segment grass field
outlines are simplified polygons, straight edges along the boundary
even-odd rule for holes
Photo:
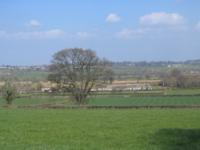
[[[64,96],[34,96],[30,97],[26,97],[18,98],[14,100],[12,105],[19,105],[17,106],[24,105],[35,105],[50,104],[60,104],[67,105],[71,104],[71,102],[68,97]],[[0,105],[5,105],[6,103],[6,101],[4,99],[0,98]]]
[[[0,149],[3,150],[77,150],[200,150],[200,122],[199,118],[200,114],[200,110],[195,109],[169,110],[165,109],[143,110],[93,110],[77,109],[73,110],[67,109],[63,110],[41,109],[37,110],[31,109],[0,109]]]
[[[200,105],[200,96],[140,96],[120,95],[109,95],[101,96],[103,95],[99,95],[97,96],[91,96],[88,101],[88,105],[95,106],[185,106]],[[37,105],[44,105],[48,104],[53,105],[62,105],[66,106],[71,105],[75,105],[69,96],[55,96],[51,95],[47,96],[43,95],[45,96],[35,96],[18,98],[13,101],[13,106]],[[6,105],[6,101],[1,98],[0,99],[0,106]]]
[[[39,81],[46,80],[47,76],[48,76],[48,72],[44,71],[28,70],[27,68],[27,70],[11,69],[0,69],[0,78],[5,78],[9,77],[12,78],[16,78],[20,80],[30,81],[39,80]]]
[[[90,105],[110,106],[156,106],[161,105],[159,106],[174,105],[200,105],[200,96],[148,96],[150,97],[144,96],[139,96],[135,97],[123,96],[117,95],[119,96],[102,96],[92,97],[89,102]]]
[[[167,90],[165,94],[168,95],[200,95],[200,89],[172,89],[170,90],[171,89]]]

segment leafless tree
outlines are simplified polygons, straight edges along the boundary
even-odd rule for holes
[[[163,85],[171,87],[184,88],[186,87],[186,81],[187,79],[185,75],[179,70],[175,68],[176,69],[170,70],[172,71],[168,74],[164,76],[162,76],[163,78]]]
[[[111,69],[107,60],[99,58],[93,50],[87,49],[86,50],[79,48],[74,48],[70,49],[65,49],[58,52],[54,54],[53,58],[52,63],[50,66],[50,71],[51,73],[48,78],[52,81],[56,82],[59,86],[60,87],[67,87],[67,88],[72,94],[78,104],[82,104],[86,102],[86,97],[90,94],[92,89],[95,85],[95,84],[100,82],[103,83],[105,78],[106,72]]]

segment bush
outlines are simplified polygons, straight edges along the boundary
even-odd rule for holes
[[[6,100],[7,104],[12,104],[12,101],[16,98],[17,94],[17,91],[15,85],[8,81],[7,80],[2,88],[2,97]]]

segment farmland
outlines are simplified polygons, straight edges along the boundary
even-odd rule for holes
[[[53,84],[47,81],[48,71],[36,70],[32,70],[0,69],[1,85],[5,84],[3,78],[8,77],[13,78],[20,92],[11,105],[7,105],[4,99],[0,96],[0,146],[1,150],[7,150],[12,149],[19,150],[23,149],[32,150],[42,150],[46,149],[51,150],[108,150],[195,150],[199,150],[200,140],[200,120],[199,122],[200,110],[196,108],[200,106],[200,90],[198,87],[194,88],[183,88],[163,87],[160,83],[159,72],[166,73],[171,69],[169,67],[166,72],[160,67],[150,67],[150,69],[134,66],[114,66],[116,80],[107,86],[114,87],[130,87],[136,85],[150,85],[153,89],[127,90],[120,89],[109,91],[94,91],[87,97],[87,103],[81,105],[74,102],[70,93],[66,92],[43,92],[32,87],[41,87],[47,88]],[[187,70],[183,73],[187,73],[191,70]],[[145,74],[150,75],[149,79]]]
[[[169,89],[164,91],[160,90],[147,91],[127,92],[102,92],[94,93],[88,97],[87,104],[87,105],[92,106],[196,106],[194,105],[200,106],[200,89]],[[69,106],[76,105],[73,101],[71,96],[70,93],[65,93],[61,94],[57,93],[37,93],[33,94],[27,94],[19,95],[18,98],[13,101],[13,107],[24,106],[50,105]],[[0,98],[0,107],[6,105],[6,101],[2,98]]]
[[[3,80],[9,77],[10,78],[17,79],[15,80],[30,81],[36,81],[45,80],[47,78],[48,74],[48,72],[46,71],[41,70],[25,69],[17,69],[13,68],[15,69],[0,69],[0,80]]]
[[[19,150],[23,149],[32,150],[45,150],[43,149],[53,150],[57,149],[62,150],[100,150],[104,149],[115,150],[170,150],[200,150],[200,141],[199,139],[200,135],[200,120],[198,119],[200,115],[200,111],[196,109],[168,110],[168,109],[163,110],[159,109],[149,110],[90,110],[80,109],[72,110],[68,109],[62,110],[43,110],[41,109],[37,110],[29,109],[31,110],[17,109],[0,109],[0,118],[1,122],[0,127],[0,144],[1,150],[7,150],[12,149]]]
[[[131,79],[129,80],[152,79],[159,79],[161,75],[169,73],[169,72],[175,68],[177,68],[186,74],[192,74],[199,75],[200,71],[199,67],[200,61],[198,60],[191,60],[193,61],[177,62],[164,62],[166,61],[160,62],[123,62],[119,63],[115,62],[112,62],[112,68],[114,72],[115,76],[115,79],[120,80],[124,80]],[[49,73],[48,70],[48,66],[40,65],[42,66],[25,66],[27,67],[21,66],[10,66],[1,68],[1,65],[0,68],[0,80],[8,77],[13,78],[24,81],[31,80],[35,81],[42,80],[46,80],[47,77]]]
[[[69,98],[68,98],[64,96],[33,96],[31,97],[24,97],[18,98],[14,101],[12,105],[15,106],[31,105],[35,105],[48,104],[54,104],[52,105],[61,104],[63,105],[70,104]],[[0,100],[0,104],[3,105],[7,104],[4,102],[6,101],[1,98]]]
[[[165,88],[157,86],[158,80],[140,80],[140,83],[146,83],[154,85],[153,90],[125,91],[106,91],[94,92],[89,96],[85,105],[93,109],[86,109],[88,107],[78,108],[82,106],[76,104],[72,99],[70,93],[51,93],[38,91],[22,93],[18,95],[11,105],[7,105],[4,99],[0,97],[0,146],[1,150],[19,150],[23,149],[32,150],[42,150],[46,149],[51,150],[105,150],[103,149],[116,150],[199,150],[200,140],[200,123],[199,119],[200,114],[200,110],[196,108],[189,109],[190,106],[200,106],[200,89],[196,88],[189,88],[185,89],[177,88]],[[185,106],[189,108],[169,109],[168,108],[162,109],[144,109],[144,106],[150,108],[147,106],[172,106],[176,107],[181,106]],[[123,85],[134,84],[138,82],[137,80],[117,80],[112,84]],[[94,109],[98,106],[110,106],[119,108],[123,107],[123,109]],[[133,107],[137,107],[142,109],[124,109],[124,106]]]
[[[101,96],[97,97],[91,98],[89,104],[92,105],[99,106],[97,105],[104,106],[174,106],[195,105],[200,105],[200,96],[149,96],[151,97],[143,96],[134,97],[112,96]]]

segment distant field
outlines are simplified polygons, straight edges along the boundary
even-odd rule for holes
[[[30,97],[18,98],[13,101],[13,105],[15,106],[15,105],[19,106],[28,105],[35,105],[50,104],[56,105],[57,104],[67,105],[71,104],[71,102],[68,97],[64,96],[33,96],[35,97]],[[4,99],[0,98],[0,103],[1,105],[5,105],[6,103]]]
[[[25,81],[29,80],[27,81],[37,80],[41,81],[42,80],[46,80],[47,76],[48,76],[48,72],[44,71],[29,70],[25,70],[11,69],[0,69],[0,78],[3,79],[9,77],[14,78],[12,79],[27,80]]]
[[[199,74],[200,71],[199,64],[185,64],[173,65],[172,67],[168,67],[167,63],[165,66],[161,65],[161,64],[157,66],[147,65],[148,64],[141,66],[130,65],[114,64],[112,67],[113,70],[115,74],[115,79],[124,80],[129,80],[150,79],[158,79],[159,81],[160,74],[165,74],[170,72],[173,68],[177,68],[182,71],[186,73],[190,73],[191,71],[196,72]],[[46,71],[39,71],[31,69],[26,69],[22,70],[16,69],[0,69],[0,78],[6,78],[4,77],[10,76],[14,78],[17,78],[21,80],[44,80],[47,78],[48,74],[48,72]],[[155,82],[154,80],[152,81]]]
[[[89,104],[91,105],[110,106],[162,106],[179,105],[200,105],[200,96],[144,96],[130,97],[125,95],[123,96],[117,95],[119,96],[101,96],[93,97],[89,100]]]
[[[25,110],[21,109],[0,109],[0,146],[1,150],[20,150],[24,149],[29,150],[200,150],[200,122],[199,118],[200,114],[200,110],[194,109],[170,110],[162,110],[158,109],[150,110],[86,110],[82,109],[70,110],[56,110],[48,109],[44,110],[38,109],[34,110],[34,109]]]
[[[100,95],[96,96],[91,96],[88,100],[88,105],[93,106],[188,106],[199,105],[200,107],[200,96],[140,96],[120,95],[109,95],[101,96],[103,95]],[[21,106],[40,105],[46,105],[48,104],[53,105],[57,105],[68,106],[75,105],[69,96],[33,96],[29,97],[26,97],[18,98],[13,101],[13,106]],[[3,106],[7,103],[1,97],[0,100],[0,106]]]
[[[172,89],[170,90],[170,89],[165,91],[167,92],[164,94],[169,95],[200,95],[200,89]]]
[[[163,65],[156,66],[152,66],[146,65],[142,66],[126,65],[120,65],[115,64],[113,67],[114,73],[115,71],[116,79],[144,79],[148,76],[152,79],[159,79],[159,75],[161,74],[165,74],[170,72],[173,68],[177,68],[182,71],[188,73],[189,73],[192,71],[197,71],[199,74],[200,70],[199,65],[189,64],[184,64],[174,65],[170,67],[167,66],[169,65],[161,66]]]
[[[200,89],[169,89],[164,91],[162,90],[145,91],[129,92],[103,92],[95,93],[88,98],[88,105],[93,106],[173,106],[183,106],[183,105],[187,106],[198,105],[200,106]],[[26,94],[20,95],[21,97],[14,100],[13,102],[13,106],[17,106],[38,105],[57,105],[68,106],[75,105],[71,99],[70,94],[68,93],[61,94],[45,93],[37,93],[33,94],[29,93],[31,94]],[[6,103],[4,99],[0,97],[0,107],[5,105]]]

